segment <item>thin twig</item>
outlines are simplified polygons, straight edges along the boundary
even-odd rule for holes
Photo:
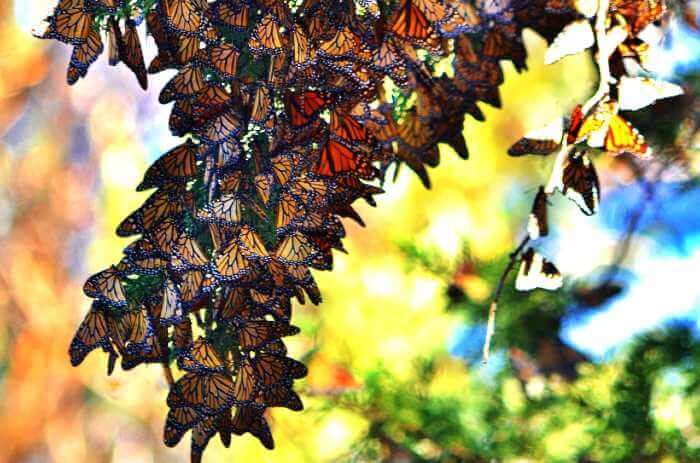
[[[650,180],[646,180],[641,168],[636,164],[634,160],[629,160],[632,164],[637,183],[644,188],[644,196],[637,207],[632,213],[628,221],[626,230],[620,240],[620,244],[616,250],[615,256],[609,269],[601,280],[600,286],[604,286],[612,283],[619,271],[621,265],[628,255],[632,242],[632,240],[641,222],[642,217],[649,204],[653,201],[656,193],[656,187],[664,172],[674,164],[675,158],[665,160]]]
[[[492,301],[490,305],[486,335],[483,347],[482,360],[483,365],[487,363],[490,355],[490,348],[491,340],[495,331],[495,321],[498,304],[508,276],[515,266],[521,253],[529,241],[530,240],[529,236],[525,236],[520,243],[516,250],[510,254],[509,261],[500,278]]]

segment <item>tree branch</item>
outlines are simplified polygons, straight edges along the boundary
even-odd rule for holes
[[[606,33],[606,23],[609,6],[609,0],[599,0],[594,27],[595,36],[598,52],[595,57],[596,64],[599,72],[599,81],[597,91],[585,103],[582,107],[584,117],[603,99],[608,95],[611,78],[609,60],[615,49],[608,44],[608,37]],[[488,363],[491,341],[495,331],[495,321],[498,304],[506,279],[514,267],[520,254],[529,241],[529,237],[527,235],[520,243],[514,252],[510,254],[509,263],[502,274],[489,309],[489,314],[485,339],[483,349],[482,364]],[[544,192],[549,196],[553,194],[559,185],[561,172],[565,163],[575,147],[567,144],[567,137],[563,133],[561,147],[557,154]]]

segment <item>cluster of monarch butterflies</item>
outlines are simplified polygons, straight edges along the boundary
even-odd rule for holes
[[[61,0],[36,34],[74,46],[68,70],[68,84],[76,83],[103,52],[106,39],[110,65],[124,63],[146,89],[149,74],[171,69],[176,73],[159,94],[160,103],[173,105],[168,127],[183,142],[163,155],[147,171],[138,189],[156,191],[117,228],[118,236],[137,236],[118,264],[89,278],[83,290],[95,301],[70,346],[71,363],[78,365],[96,347],[108,353],[110,373],[120,357],[123,370],[147,363],[176,364],[181,375],[171,379],[164,441],[172,447],[190,430],[192,462],[199,461],[208,441],[217,434],[227,446],[233,434],[251,433],[269,448],[274,447],[265,409],[272,407],[303,408],[292,382],[306,375],[305,366],[289,357],[282,339],[299,331],[290,323],[292,299],[318,304],[322,298],[309,269],[331,270],[333,249],[343,250],[343,217],[363,222],[351,205],[360,197],[372,205],[389,166],[406,164],[429,186],[427,167],[439,164],[438,143],[448,144],[464,159],[469,154],[461,132],[465,113],[483,120],[477,102],[500,106],[498,87],[504,78],[499,61],[511,60],[519,71],[525,68],[526,53],[520,33],[529,26],[551,41],[567,23],[586,18],[568,0],[140,0]],[[146,66],[139,29],[142,24],[157,46],[157,56]],[[454,73],[436,75],[436,63],[450,59]],[[588,163],[579,156],[565,170]],[[589,173],[583,180],[576,171],[577,182],[596,183]]]
[[[608,75],[601,75],[603,92],[594,95],[587,105],[576,105],[569,118],[559,118],[542,128],[532,131],[512,145],[508,152],[511,156],[559,154],[549,184],[539,187],[529,216],[526,243],[548,235],[549,229],[547,218],[548,196],[558,191],[574,202],[585,215],[593,215],[599,210],[600,188],[597,172],[588,153],[593,149],[614,155],[629,154],[645,160],[651,156],[651,150],[642,134],[620,114],[621,110],[631,111],[649,106],[659,99],[677,96],[683,93],[683,89],[677,85],[649,77],[650,49],[658,44],[662,31],[654,24],[661,21],[667,12],[663,0],[609,0],[608,7],[603,23],[602,39],[596,36],[593,26],[598,2],[581,0],[578,7],[585,16],[566,25],[553,41],[544,60],[551,62],[594,46],[597,54],[607,58]],[[556,266],[530,246],[525,248],[520,256],[521,264],[515,285],[517,289],[526,291],[538,288],[554,290],[562,286],[562,277]]]

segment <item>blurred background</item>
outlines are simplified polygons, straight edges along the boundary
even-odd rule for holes
[[[491,362],[480,364],[489,298],[513,247],[522,234],[533,195],[548,174],[551,159],[509,158],[505,151],[517,138],[586,100],[596,80],[589,56],[574,56],[548,67],[541,65],[546,44],[534,34],[526,34],[530,70],[520,75],[507,63],[501,110],[484,106],[485,124],[466,119],[465,129],[472,159],[463,162],[445,148],[441,166],[431,172],[433,190],[427,191],[407,168],[388,184],[377,209],[360,206],[367,228],[348,223],[347,255],[337,254],[334,272],[315,273],[325,298],[320,307],[296,307],[294,322],[303,333],[288,340],[292,354],[310,365],[309,377],[300,382],[305,411],[274,410],[271,418],[277,449],[267,452],[249,435],[235,438],[231,450],[212,440],[204,461],[317,462],[335,461],[674,462],[700,461],[700,285],[699,105],[700,33],[677,21],[670,24],[660,68],[665,77],[685,86],[689,94],[629,116],[659,154],[655,161],[642,164],[623,158],[597,158],[603,196],[600,215],[586,218],[567,199],[554,200],[553,237],[537,245],[567,276],[565,288],[558,292],[515,293],[510,282],[500,304]],[[89,304],[81,289],[86,277],[117,260],[128,241],[114,236],[116,225],[148,195],[134,191],[149,163],[178,142],[167,131],[168,108],[157,104],[157,92],[170,75],[152,77],[149,92],[143,93],[126,68],[108,68],[102,58],[73,89],[64,83],[69,48],[33,39],[29,32],[53,2],[48,0],[0,1],[0,443],[0,462],[188,462],[188,443],[169,450],[161,443],[167,389],[157,365],[106,376],[103,357],[94,353],[78,368],[71,368],[66,349]],[[148,38],[145,53],[152,57],[155,44]]]

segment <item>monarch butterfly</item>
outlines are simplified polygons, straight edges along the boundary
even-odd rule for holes
[[[529,291],[538,288],[549,290],[555,290],[560,288],[563,283],[562,277],[558,269],[550,262],[532,248],[529,248],[521,257],[522,262],[517,276],[515,285],[517,290],[522,291]]]
[[[123,276],[117,267],[111,265],[111,267],[92,276],[87,280],[83,288],[84,293],[89,297],[101,300],[108,304],[119,307],[125,306],[127,302],[124,287],[122,282]]]
[[[177,38],[177,60],[179,64],[184,64],[189,63],[194,56],[200,51],[201,47],[201,40],[197,37],[181,36]]]
[[[119,313],[109,313],[107,320],[112,342],[122,354],[128,351],[133,354],[148,349],[148,338],[153,336],[153,330],[145,314],[145,310],[138,310]]]
[[[293,28],[291,32],[291,63],[296,67],[302,69],[309,66],[313,63],[314,56],[316,52],[316,48],[310,47],[308,39],[301,26],[297,24]]]
[[[202,136],[207,142],[220,144],[224,143],[236,137],[240,133],[243,128],[240,115],[236,109],[232,107],[226,110],[212,119],[208,126],[204,127],[205,132]]]
[[[321,41],[318,46],[318,53],[323,56],[334,59],[347,58],[354,58],[360,50],[360,38],[351,30],[349,26],[340,26],[333,36],[327,40]]]
[[[169,262],[167,256],[154,249],[154,251],[149,253],[138,252],[124,258],[123,261],[127,266],[130,272],[141,275],[158,275],[166,268]]]
[[[241,250],[241,246],[236,239],[232,239],[227,245],[214,259],[214,270],[219,277],[225,280],[238,280],[251,274],[255,269],[253,260],[246,257]]]
[[[357,165],[356,156],[354,152],[344,143],[339,139],[330,134],[322,149],[317,166],[315,171],[319,174],[329,176],[342,172],[353,171]]]
[[[610,12],[619,14],[623,16],[627,22],[631,35],[636,35],[644,29],[645,27],[662,18],[666,11],[666,5],[664,1],[660,0],[643,0],[639,1],[627,0],[612,0],[610,3]]]
[[[485,57],[495,61],[507,59],[511,61],[518,72],[526,68],[526,51],[521,37],[512,25],[508,25],[497,23],[490,27],[488,32],[484,40],[482,52]]]
[[[287,192],[283,192],[279,199],[276,220],[276,227],[279,229],[286,227],[298,216],[301,206],[291,194]]]
[[[192,198],[191,192],[186,191],[184,187],[177,184],[169,183],[159,189],[150,196],[143,205],[124,220],[119,226],[117,230],[117,235],[125,237],[150,231],[161,221],[167,218],[176,216],[186,208],[189,208]]]
[[[199,0],[163,0],[161,4],[168,27],[174,33],[178,35],[197,35],[204,29],[205,25],[204,10]]]
[[[192,103],[188,100],[177,100],[173,106],[169,119],[169,129],[174,136],[184,136],[192,131],[194,125],[194,121]]]
[[[264,205],[268,205],[272,191],[272,187],[274,182],[274,178],[272,174],[268,173],[257,174],[254,180],[255,186],[259,196],[262,201]]]
[[[92,28],[83,44],[75,46],[69,64],[67,74],[67,81],[69,85],[74,85],[80,77],[85,77],[91,64],[95,62],[102,53],[104,48],[100,34]]]
[[[158,51],[157,55],[150,63],[147,70],[149,74],[154,74],[170,68],[176,67],[178,63],[177,56],[177,45],[174,38],[167,33],[161,21],[160,15],[155,11],[150,11],[146,16],[147,30],[153,37],[157,46]],[[111,25],[114,21],[110,21],[110,32],[111,30]]]
[[[159,95],[159,103],[166,104],[174,100],[179,100],[197,93],[203,90],[205,84],[203,72],[199,66],[190,63],[186,65],[168,82]]]
[[[224,372],[224,363],[221,357],[212,344],[204,338],[200,336],[194,343],[186,353],[181,354],[178,358],[178,366],[182,369],[191,372]]]
[[[166,184],[174,181],[186,183],[196,174],[197,166],[197,145],[194,144],[190,138],[184,143],[166,153],[153,163],[146,172],[143,180],[137,187],[137,192],[156,187],[160,187]]]
[[[166,420],[163,439],[166,446],[173,447],[178,444],[186,432],[196,425],[196,424],[204,418],[196,412],[192,407],[182,406],[179,406],[170,408]]]
[[[271,341],[283,337],[294,335],[299,333],[299,329],[291,325],[274,321],[260,320],[249,320],[242,321],[238,327],[239,347],[243,350],[257,350],[263,348]]]
[[[221,85],[211,84],[205,84],[204,88],[191,99],[191,114],[195,124],[192,128],[194,131],[211,119],[217,115],[225,111],[227,103],[231,101],[231,97]],[[206,150],[206,144],[202,144],[201,149]]]
[[[282,185],[286,184],[290,178],[293,172],[294,164],[290,157],[283,155],[279,155],[270,159],[271,171],[277,180],[278,183]]]
[[[548,235],[547,204],[547,196],[544,187],[541,185],[535,198],[528,220],[528,224],[527,228],[530,239],[534,240]]]
[[[402,0],[401,5],[395,13],[390,28],[392,32],[401,37],[429,43],[434,45],[437,40],[435,30],[424,13],[419,9],[414,0]]]
[[[287,43],[287,38],[282,34],[278,18],[269,13],[260,20],[248,43],[250,50],[254,52],[274,55],[280,53]]]
[[[302,127],[308,125],[317,118],[318,114],[332,103],[330,95],[316,91],[306,91],[296,93],[288,92],[285,96],[285,102],[286,112],[290,122],[293,127]]]
[[[219,317],[217,317],[217,321],[221,321],[226,323],[237,316],[248,318],[252,316],[252,309],[250,305],[250,300],[248,290],[240,287],[232,287],[231,286],[224,288],[223,292],[224,296],[221,301]]]
[[[574,202],[585,215],[592,215],[597,212],[600,198],[600,187],[596,171],[586,152],[570,154],[562,169],[561,170],[559,188],[565,196]]]
[[[165,279],[163,286],[163,292],[160,316],[161,323],[165,325],[170,325],[180,323],[185,315],[182,305],[180,290],[174,282],[170,279]]]
[[[267,422],[258,407],[248,406],[236,407],[236,412],[232,421],[232,430],[235,434],[240,435],[249,432],[259,440],[267,449],[274,449],[274,442]]]
[[[475,7],[471,2],[463,0],[458,0],[450,3],[450,7],[454,10],[446,22],[439,27],[446,37],[454,37],[460,34],[478,32],[481,25],[481,20]]]
[[[129,370],[143,363],[162,363],[167,361],[169,352],[168,345],[167,329],[163,327],[155,320],[146,317],[142,308],[139,312],[129,312],[128,316],[130,319],[126,325],[132,327],[125,332],[130,333],[129,338],[130,342],[122,352],[122,360],[121,364],[123,370]],[[145,335],[140,339],[139,333],[143,331],[142,325],[146,327]]]
[[[241,251],[247,258],[261,258],[265,260],[269,260],[269,254],[260,238],[253,228],[246,224],[241,227],[238,238],[238,241],[241,247]]]
[[[467,94],[471,94],[478,99],[496,107],[500,107],[500,97],[498,93],[498,86],[503,83],[503,74],[500,66],[496,61],[481,60],[474,50],[472,43],[469,37],[465,35],[458,37],[455,41],[455,56],[454,60],[455,78],[455,85],[461,91]]]
[[[56,39],[65,43],[75,45],[79,45],[86,41],[90,33],[93,22],[93,14],[86,6],[84,0],[60,0],[52,15],[46,18],[43,23],[35,28],[32,32],[35,37],[43,39]]]
[[[122,39],[117,35],[118,54],[120,59],[135,75],[140,85],[144,90],[148,88],[147,72],[144,61],[143,53],[135,23],[132,19],[127,19],[125,26],[125,31]]]
[[[208,260],[206,256],[195,239],[187,234],[182,234],[173,248],[172,251],[171,265],[173,269],[180,271],[185,269],[198,268],[204,267],[208,264]]]
[[[283,264],[294,265],[308,265],[320,256],[320,251],[317,246],[313,243],[303,234],[299,232],[294,232],[283,239],[279,244],[275,254],[276,259]]]
[[[381,73],[389,75],[397,84],[404,86],[408,79],[407,69],[404,66],[404,61],[396,49],[395,41],[389,37],[373,50],[373,56],[371,65],[371,69]]]
[[[273,386],[260,390],[256,398],[256,402],[267,407],[284,407],[294,411],[299,411],[303,410],[303,405],[299,397],[289,386],[282,384],[278,384]]]
[[[167,399],[168,405],[172,408],[177,407],[180,401],[202,414],[211,416],[222,412],[233,405],[234,397],[233,380],[226,374],[217,372],[202,371],[198,372],[188,372],[173,385]]]
[[[209,62],[213,68],[219,72],[224,79],[232,79],[236,77],[239,55],[240,57],[240,52],[233,44],[221,43],[206,49],[207,51]]]
[[[117,21],[114,17],[110,17],[107,22],[108,51],[108,64],[111,66],[116,66],[120,61],[118,47],[118,43],[121,38],[121,32]]]
[[[174,324],[173,333],[173,343],[177,354],[184,352],[193,344],[193,338],[192,327],[190,319],[187,317],[181,321]]]
[[[251,112],[251,121],[256,124],[265,127],[268,121],[274,117],[271,94],[271,90],[269,86],[265,84],[261,84],[256,89]]]
[[[262,351],[252,357],[248,357],[248,361],[252,363],[256,376],[262,387],[268,387],[276,385],[285,380],[292,379],[299,379],[305,377],[308,372],[306,367],[302,363],[279,354]]]
[[[605,139],[604,146],[606,151],[616,153],[630,153],[640,155],[645,155],[650,150],[642,134],[627,121],[618,115],[614,115],[610,120],[608,130]]]
[[[617,113],[618,109],[618,105],[615,101],[607,99],[598,104],[592,111],[587,114],[582,114],[582,110],[577,105],[572,116],[572,121],[569,130],[571,134],[570,139],[575,143],[586,141],[589,146],[594,147],[602,147],[612,119]]]
[[[215,223],[224,225],[231,224],[236,224],[240,222],[242,213],[241,202],[236,194],[229,193],[223,195],[219,198],[206,204],[204,207],[197,211],[197,218],[208,223]]]
[[[521,156],[525,154],[547,155],[552,153],[559,149],[562,139],[564,131],[562,118],[558,118],[544,127],[528,132],[508,149],[509,156]]]
[[[210,8],[219,24],[220,23],[234,28],[243,30],[248,28],[249,20],[249,6],[246,0],[216,0]]]
[[[209,273],[209,267],[207,264],[206,268],[197,268],[186,271],[181,278],[180,283],[180,294],[182,303],[190,307],[195,307],[199,304],[203,304],[207,302],[206,294],[214,289],[214,286],[217,282],[213,276]]]
[[[331,110],[330,127],[331,132],[344,139],[353,142],[368,142],[368,133],[364,125],[363,125],[355,118],[349,114],[343,114],[336,110],[332,111]]]
[[[166,254],[170,254],[178,239],[181,234],[182,228],[180,223],[174,217],[168,217],[163,220],[146,233],[146,235],[150,241],[157,245],[159,250]]]
[[[134,270],[138,273],[153,274],[159,273],[168,263],[167,254],[162,252],[147,238],[140,238],[132,243],[124,249],[125,258],[128,262],[130,270]]]
[[[234,385],[234,395],[237,404],[241,404],[252,401],[257,390],[256,377],[252,364],[244,360],[239,366]]]
[[[678,85],[663,81],[642,77],[633,77],[623,76],[619,79],[618,90],[618,97],[621,110],[637,110],[648,106],[660,99],[670,98],[683,94],[683,89]]]
[[[105,352],[113,352],[110,341],[108,327],[103,305],[95,301],[85,318],[79,327],[70,345],[69,354],[71,358],[71,364],[75,366],[79,365],[91,351],[98,347],[102,347]]]

